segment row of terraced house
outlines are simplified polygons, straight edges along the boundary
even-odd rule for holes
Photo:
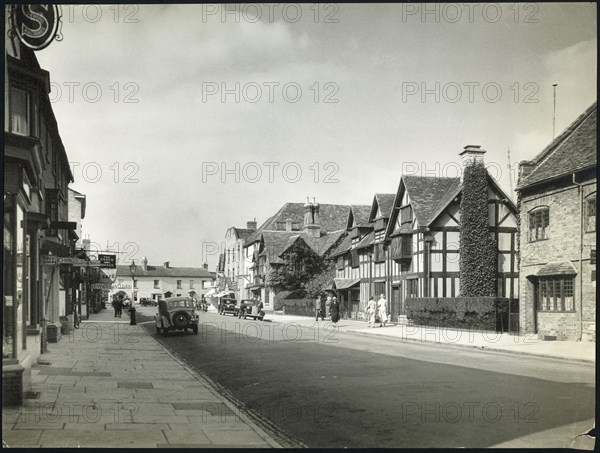
[[[374,194],[371,205],[346,205],[322,204],[307,199],[307,203],[286,203],[259,227],[255,220],[247,223],[246,228],[231,227],[226,231],[225,245],[217,270],[222,293],[235,292],[239,298],[258,297],[262,300],[266,311],[273,311],[286,305],[285,298],[295,299],[294,292],[272,288],[267,280],[268,271],[284,264],[288,256],[299,244],[335,262],[335,275],[323,289],[333,291],[340,301],[343,318],[364,319],[365,305],[371,296],[385,295],[392,321],[402,321],[406,313],[406,301],[411,298],[428,297],[452,298],[461,295],[460,260],[462,178],[403,175],[394,191]],[[533,159],[519,163],[519,179],[516,192],[517,203],[487,174],[488,227],[496,245],[495,297],[518,300],[518,321],[521,333],[536,333],[543,339],[581,339],[584,334],[595,330],[595,243],[596,175],[596,107],[595,103]],[[485,151],[479,146],[466,146],[459,154],[463,166],[472,161],[484,162]]]
[[[100,287],[107,278],[99,268],[89,266],[90,258],[85,248],[81,229],[86,210],[86,196],[68,187],[74,180],[50,99],[50,74],[40,67],[35,52],[21,41],[11,28],[10,18],[14,11],[6,5],[5,14],[5,31],[4,180],[2,353],[2,405],[21,404],[24,395],[31,387],[31,368],[47,349],[47,342],[60,340],[61,331],[67,323],[73,324],[73,312],[77,312],[85,317],[90,307],[99,305],[105,295]]]

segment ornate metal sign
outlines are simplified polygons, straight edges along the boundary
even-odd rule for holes
[[[46,48],[55,38],[58,42],[63,39],[60,33],[61,23],[61,10],[58,5],[40,4],[25,5],[13,5],[11,11],[11,30],[8,32],[13,35],[16,34],[22,43],[26,46],[34,50],[40,50]]]

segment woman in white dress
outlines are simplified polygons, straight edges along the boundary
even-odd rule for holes
[[[369,328],[370,327],[374,327],[373,326],[375,322],[376,307],[376,303],[371,295],[369,302],[368,300],[368,302],[366,312],[367,310]]]
[[[386,325],[387,319],[387,302],[383,294],[381,294],[380,297],[379,301],[377,303],[378,313],[380,321],[380,327],[384,327]]]

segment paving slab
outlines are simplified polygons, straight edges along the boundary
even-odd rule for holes
[[[78,331],[49,346],[49,353],[43,354],[40,360],[45,364],[32,367],[32,390],[38,393],[34,399],[26,399],[21,407],[2,409],[4,446],[55,447],[152,448],[166,447],[243,448],[250,446],[265,447],[282,446],[247,416],[240,416],[230,402],[222,396],[204,379],[163,348],[152,336],[139,327],[115,323],[103,314],[97,323],[84,322]],[[173,404],[183,404],[186,410],[176,410]]]

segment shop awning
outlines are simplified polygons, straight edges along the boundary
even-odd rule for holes
[[[213,288],[208,291],[208,292],[204,294],[204,297],[213,297],[216,292],[215,288]]]
[[[356,285],[360,283],[361,279],[360,278],[356,279],[347,279],[335,278],[334,280],[334,284],[335,288],[339,290],[343,289],[347,289]]]
[[[540,269],[536,275],[538,277],[552,276],[563,275],[577,275],[577,271],[573,265],[570,261],[564,261],[560,262],[550,262],[545,265]]]

